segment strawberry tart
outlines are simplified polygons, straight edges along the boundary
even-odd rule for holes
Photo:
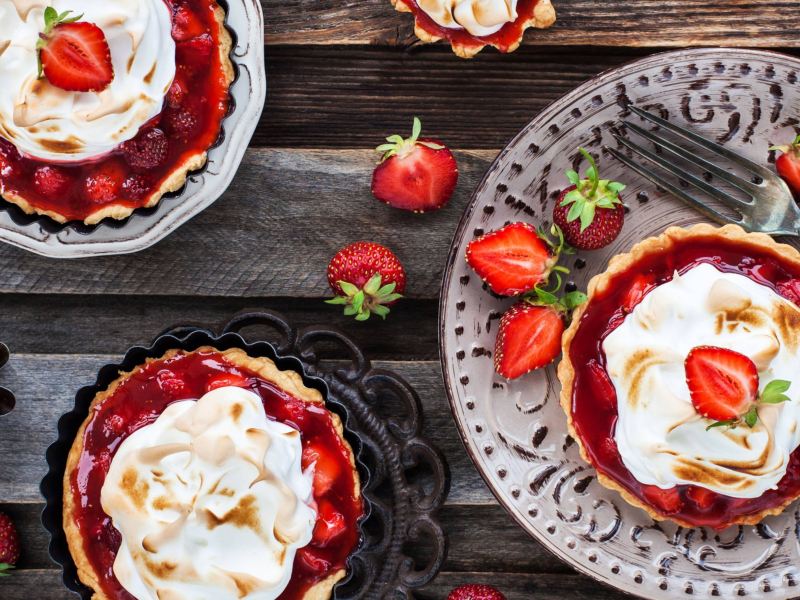
[[[390,0],[397,11],[412,13],[415,21],[415,35],[424,42],[434,42],[444,39],[450,43],[455,54],[464,58],[471,58],[487,46],[492,46],[504,53],[512,52],[518,48],[528,27],[548,28],[556,21],[556,14],[550,0]]]
[[[94,225],[105,218],[124,219],[136,209],[156,205],[165,194],[182,188],[188,173],[205,165],[208,150],[219,137],[222,121],[229,109],[229,89],[235,74],[229,57],[232,40],[224,25],[225,11],[215,0],[116,0],[110,3],[87,0],[0,0],[0,76],[4,84],[0,94],[0,196],[30,214],[45,215],[61,223],[75,220]]]
[[[800,386],[797,365],[800,360],[800,252],[763,234],[750,234],[735,225],[718,228],[702,224],[687,229],[674,227],[633,247],[630,253],[614,257],[606,271],[590,280],[587,302],[577,308],[562,341],[563,355],[558,371],[562,387],[561,403],[568,417],[570,433],[579,444],[583,457],[597,469],[599,481],[657,519],[670,519],[681,525],[723,528],[731,524],[753,524],[782,510],[800,496]]]
[[[204,347],[192,352],[173,350],[120,376],[104,391],[97,394],[69,452],[64,481],[64,528],[80,579],[94,591],[94,600],[239,599],[323,600],[331,597],[334,585],[346,575],[346,562],[360,542],[359,521],[364,512],[353,452],[344,435],[340,417],[328,410],[319,391],[306,387],[299,373],[280,370],[269,358],[248,356],[243,350]]]

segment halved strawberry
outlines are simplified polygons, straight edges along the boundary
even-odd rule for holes
[[[546,280],[556,264],[563,244],[554,244],[543,234],[527,223],[516,222],[484,235],[470,242],[466,250],[466,261],[489,286],[494,293],[509,296],[519,295],[529,291]]]
[[[687,488],[686,493],[686,497],[697,505],[697,507],[704,510],[712,506],[716,497],[715,493],[708,489],[703,487],[692,485]]]
[[[683,504],[678,488],[674,487],[666,489],[662,489],[653,485],[643,485],[642,490],[643,494],[650,504],[654,506],[656,509],[665,514],[672,514],[677,512],[682,508]]]
[[[654,283],[655,279],[652,275],[640,274],[636,274],[626,295],[622,303],[623,312],[630,313],[639,304],[650,289]]]
[[[561,353],[561,337],[565,328],[563,313],[554,307],[533,305],[527,302],[521,302],[514,305],[502,316],[495,344],[494,365],[497,373],[509,379],[514,379],[531,371],[549,365]]]
[[[39,53],[39,77],[45,76],[52,85],[68,91],[89,92],[97,92],[106,89],[113,79],[114,73],[109,46],[104,33],[98,26],[92,23],[79,21],[83,15],[69,17],[71,11],[66,11],[59,14],[53,7],[46,7],[44,14],[45,26],[36,47]]]
[[[343,532],[346,527],[346,522],[344,516],[334,508],[333,504],[327,500],[322,500],[318,502],[318,514],[316,523],[313,532],[313,539],[316,544],[323,547]]]
[[[321,498],[330,490],[340,475],[341,471],[340,465],[332,451],[322,444],[312,441],[303,448],[302,459],[302,465],[304,469],[313,464],[314,464],[313,492],[315,499]]]
[[[458,178],[458,170],[454,156],[446,146],[436,140],[419,137],[421,132],[421,122],[415,116],[411,138],[404,139],[399,135],[393,135],[387,138],[387,143],[380,145],[376,150],[382,153],[381,161],[374,171],[372,181],[372,193],[379,200],[396,208],[418,212],[424,212],[441,208],[447,204],[455,188]]]
[[[617,407],[617,397],[615,388],[606,370],[596,361],[592,358],[586,366],[590,374],[588,385],[597,406],[605,410],[615,410]]]
[[[240,387],[244,388],[249,387],[249,382],[244,376],[233,373],[221,373],[210,378],[206,384],[206,393],[216,389],[224,387]]]
[[[686,378],[693,405],[702,416],[717,421],[727,421],[737,419],[752,407],[757,397],[759,380],[756,366],[751,359],[744,355],[729,349],[709,346],[702,346],[692,349],[685,361]]]

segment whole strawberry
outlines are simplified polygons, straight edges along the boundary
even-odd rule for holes
[[[344,305],[344,315],[355,316],[356,320],[363,321],[368,319],[373,313],[383,318],[390,312],[388,307],[402,297],[406,283],[405,270],[397,257],[391,250],[377,243],[362,241],[343,247],[330,261],[327,272],[329,284],[335,295],[334,299],[326,300],[328,304]]]
[[[607,246],[620,234],[624,220],[624,207],[618,195],[626,186],[618,182],[600,179],[595,159],[584,148],[579,148],[580,152],[591,164],[583,179],[573,169],[566,172],[566,176],[573,185],[562,192],[554,207],[553,220],[563,231],[566,241],[575,248],[586,250],[594,250]]]
[[[501,592],[494,588],[487,585],[479,584],[468,584],[453,589],[448,596],[446,600],[507,600]]]
[[[404,139],[399,135],[388,136],[386,143],[379,146],[375,149],[382,154],[381,161],[374,171],[372,181],[372,193],[379,200],[393,207],[420,213],[441,208],[447,204],[455,188],[458,178],[458,170],[454,156],[446,146],[437,140],[419,137],[421,132],[421,122],[415,116],[411,138]]]
[[[780,177],[785,181],[796,198],[800,198],[800,136],[797,136],[791,144],[787,145],[771,147],[771,150],[782,152],[775,160],[776,169]]]
[[[9,516],[4,513],[0,513],[0,577],[9,575],[8,571],[12,570],[19,559],[20,555],[20,549],[18,535],[15,527]]]

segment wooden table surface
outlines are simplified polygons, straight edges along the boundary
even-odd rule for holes
[[[262,120],[233,185],[217,203],[155,247],[135,255],[66,262],[42,258],[8,246],[0,247],[0,339],[10,346],[13,360],[0,373],[0,383],[17,392],[17,409],[0,420],[0,509],[9,512],[19,525],[24,551],[16,573],[0,581],[0,598],[7,600],[50,600],[70,598],[46,552],[48,540],[38,520],[42,505],[37,486],[45,470],[44,450],[55,437],[56,419],[70,407],[77,388],[93,382],[98,366],[118,359],[130,345],[147,342],[166,327],[183,322],[215,327],[243,309],[278,309],[298,324],[336,324],[355,338],[378,365],[398,371],[414,385],[424,402],[427,432],[447,455],[453,476],[452,493],[440,516],[450,537],[450,553],[442,574],[418,597],[442,599],[457,584],[482,580],[503,589],[509,599],[609,599],[623,596],[574,572],[517,527],[496,502],[468,458],[457,435],[444,394],[437,355],[437,298],[446,255],[456,224],[482,174],[507,140],[551,101],[602,70],[665,48],[716,45],[786,49],[800,41],[800,0],[554,0],[560,20],[552,30],[527,33],[524,47],[508,56],[487,50],[472,61],[457,59],[447,47],[416,44],[409,17],[393,12],[389,0],[263,0],[269,92]],[[368,181],[376,156],[371,149],[390,133],[408,133],[413,115],[421,117],[426,133],[438,136],[455,149],[462,175],[454,199],[446,209],[422,217],[393,210],[371,199]],[[337,248],[357,239],[370,239],[390,245],[405,263],[409,277],[408,296],[386,322],[351,323],[321,301],[328,293],[324,267]]]

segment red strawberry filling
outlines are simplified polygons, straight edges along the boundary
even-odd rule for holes
[[[359,542],[358,519],[364,514],[361,499],[354,497],[355,481],[348,450],[343,445],[328,411],[321,407],[304,403],[248,371],[231,365],[220,353],[205,352],[153,361],[134,374],[96,407],[84,434],[84,447],[77,469],[72,473],[71,485],[76,501],[76,520],[84,537],[84,549],[92,565],[101,577],[101,586],[107,596],[116,600],[134,600],[121,586],[113,573],[113,564],[121,542],[120,536],[100,506],[100,493],[114,453],[124,439],[140,428],[153,422],[169,404],[177,400],[200,397],[208,390],[224,385],[247,387],[261,396],[268,417],[300,429],[303,446],[303,467],[315,461],[314,498],[318,505],[318,515],[312,542],[296,554],[291,582],[279,598],[283,600],[299,600],[316,583],[345,567],[346,561]]]
[[[733,498],[697,486],[681,485],[667,491],[639,483],[624,465],[613,441],[617,417],[616,398],[599,372],[605,373],[605,359],[602,343],[606,336],[621,324],[626,314],[655,286],[671,280],[675,271],[682,273],[702,263],[710,263],[722,271],[746,276],[796,303],[800,268],[780,256],[755,247],[746,247],[726,240],[694,239],[675,243],[668,253],[646,257],[614,277],[602,295],[595,296],[586,309],[569,349],[569,355],[576,374],[572,394],[573,424],[591,461],[597,469],[640,500],[663,514],[697,526],[724,527],[735,519],[761,513],[767,509],[780,506],[800,495],[800,448],[792,453],[786,474],[775,489],[769,490],[758,498],[748,499]],[[752,384],[731,379],[730,386],[743,387],[750,394]]]
[[[154,193],[159,191],[174,171],[191,157],[208,149],[217,139],[222,121],[229,108],[227,72],[219,53],[219,27],[215,13],[217,0],[165,0],[173,15],[173,37],[176,42],[176,71],[175,80],[165,99],[165,110],[143,127],[135,138],[118,146],[115,150],[98,160],[57,164],[58,171],[42,174],[44,168],[55,169],[56,165],[19,154],[7,140],[0,138],[0,188],[6,197],[21,197],[39,211],[55,213],[69,221],[85,219],[105,206],[118,205],[134,209],[144,206]]]

